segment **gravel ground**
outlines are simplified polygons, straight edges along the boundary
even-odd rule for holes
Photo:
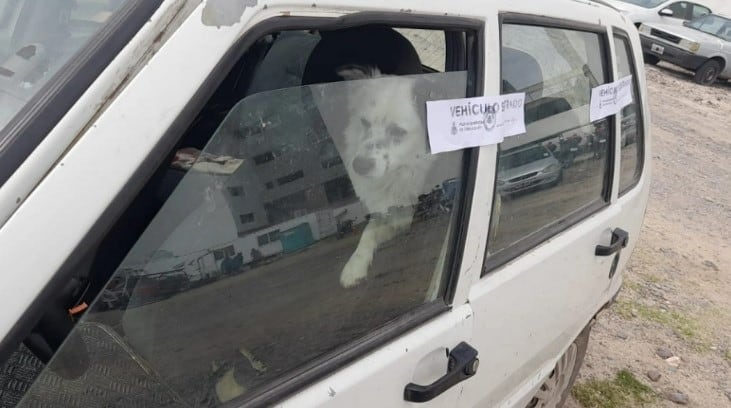
[[[593,379],[611,379],[621,370],[627,370],[656,393],[658,397],[644,407],[674,407],[678,404],[670,401],[670,394],[679,392],[688,396],[687,407],[731,407],[731,114],[731,83],[727,82],[705,87],[692,83],[690,74],[661,63],[658,67],[646,66],[652,118],[652,152],[653,180],[650,200],[640,241],[625,272],[625,283],[617,302],[609,311],[602,314],[594,328],[585,363],[577,383],[584,384]],[[650,370],[661,376],[655,382],[648,377]],[[566,407],[582,407],[574,399]]]

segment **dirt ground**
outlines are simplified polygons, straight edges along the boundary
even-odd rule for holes
[[[640,240],[625,273],[625,282],[617,303],[599,318],[594,328],[585,363],[577,383],[586,384],[592,380],[610,380],[621,370],[628,370],[641,382],[651,387],[657,396],[649,403],[634,405],[650,407],[673,407],[677,405],[669,400],[668,393],[681,392],[688,396],[687,407],[731,407],[731,83],[727,82],[705,87],[692,83],[692,75],[662,63],[657,67],[646,66],[651,110],[653,176],[650,200]],[[658,347],[681,359],[677,365],[658,356]],[[648,371],[656,370],[661,376],[656,382],[649,379]],[[575,399],[566,404],[570,408],[582,407]]]

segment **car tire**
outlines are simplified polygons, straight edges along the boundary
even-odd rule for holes
[[[569,395],[581,367],[586,353],[591,330],[591,324],[586,326],[558,361],[552,373],[538,390],[533,398],[526,408],[559,408],[563,407]]]
[[[696,72],[694,78],[694,82],[698,83],[702,85],[712,85],[716,80],[721,71],[721,63],[716,60],[707,60]]]
[[[654,55],[645,53],[643,55],[643,59],[645,63],[652,65],[656,65],[660,62],[660,58]]]

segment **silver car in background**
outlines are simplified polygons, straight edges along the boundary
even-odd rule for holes
[[[643,24],[639,28],[645,62],[655,64],[662,60],[666,61],[695,72],[694,81],[700,84],[707,85],[713,84],[718,78],[727,79],[731,78],[731,22],[731,18],[716,14],[709,14],[685,23],[681,27],[659,24]]]
[[[502,195],[509,195],[536,188],[556,185],[562,179],[562,166],[558,159],[544,146],[539,143],[531,147],[515,151],[501,157],[497,177],[497,190]]]
[[[609,5],[617,9],[622,14],[637,26],[644,23],[676,25],[678,26],[685,22],[710,13],[712,12],[710,8],[703,4],[697,4],[696,2],[669,0],[602,0],[601,2]],[[697,3],[704,3],[704,0],[702,0]]]

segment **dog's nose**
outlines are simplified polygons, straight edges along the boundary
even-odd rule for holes
[[[375,160],[368,158],[364,158],[359,156],[354,159],[352,165],[354,171],[360,175],[364,176],[368,174],[373,169],[375,165]]]

